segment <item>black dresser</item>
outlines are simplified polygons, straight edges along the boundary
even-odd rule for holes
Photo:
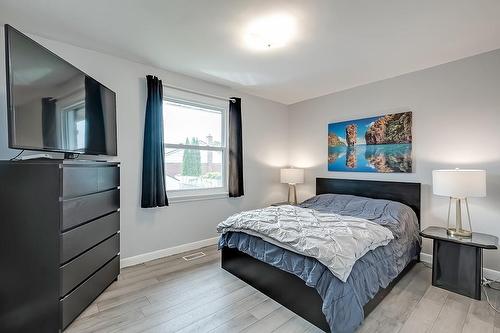
[[[120,229],[120,176],[119,163],[82,161],[52,160],[34,160],[30,161],[0,161],[0,332],[58,332],[67,327],[86,307],[116,279],[119,273]]]

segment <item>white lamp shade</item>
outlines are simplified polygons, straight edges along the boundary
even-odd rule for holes
[[[433,184],[433,194],[441,196],[446,196],[455,198],[482,197],[486,196],[486,174],[485,170],[453,169],[455,170],[435,170],[432,172]]]
[[[292,184],[299,184],[304,182],[304,170],[302,169],[290,168],[285,168],[280,170],[280,175],[281,183]]]

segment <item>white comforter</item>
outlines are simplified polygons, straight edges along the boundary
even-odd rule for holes
[[[369,251],[381,246],[387,245],[394,237],[391,231],[387,228],[365,219],[329,213],[324,213],[309,209],[287,205],[281,206],[247,211],[233,215],[223,222],[219,224],[217,229],[220,234],[230,231],[243,232],[260,237],[277,245],[303,255],[313,257],[330,269],[333,274],[345,283],[356,261]]]

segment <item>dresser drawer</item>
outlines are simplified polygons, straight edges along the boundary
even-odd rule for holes
[[[98,173],[98,190],[103,191],[114,188],[118,187],[120,184],[120,168],[117,166],[113,167],[99,168]]]
[[[60,268],[61,282],[61,296],[65,295],[101,267],[107,262],[119,253],[119,234],[117,234],[108,239],[66,264]]]
[[[61,229],[63,231],[112,212],[118,210],[120,201],[120,194],[119,189],[115,189],[107,191],[88,195],[71,199],[63,200],[62,205],[62,218]]]
[[[81,285],[61,300],[60,303],[62,310],[62,325],[63,329],[67,327],[98,295],[108,287],[119,274],[119,256],[117,256],[109,262]]]
[[[120,212],[115,212],[98,219],[87,223],[64,233],[61,236],[61,244],[60,248],[61,250],[60,263],[64,263],[72,259],[105,239],[118,232],[120,227]]]
[[[63,177],[62,188],[62,194],[63,198],[70,198],[108,190],[118,187],[120,184],[120,170],[118,166],[104,166],[102,167],[64,167],[62,173]]]

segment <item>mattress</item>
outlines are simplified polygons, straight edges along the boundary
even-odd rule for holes
[[[256,236],[240,232],[228,232],[222,235],[219,242],[219,248],[226,247],[235,248],[255,258],[299,277],[309,286],[316,289],[323,300],[322,310],[330,327],[332,332],[353,332],[362,322],[364,318],[363,306],[370,301],[379,290],[388,286],[391,281],[398,276],[410,261],[417,259],[420,252],[421,240],[418,234],[419,227],[416,215],[408,206],[394,201],[373,199],[347,195],[323,194],[312,198],[301,204],[302,207],[349,216],[354,216],[366,219],[384,226],[393,232],[394,239],[385,246],[381,246],[367,253],[356,261],[350,275],[345,283],[333,275],[331,271],[314,258],[302,255],[266,241]]]
[[[219,224],[217,229],[219,233],[236,232],[241,232],[259,237],[283,248],[307,256],[313,257],[330,269],[333,274],[345,283],[356,261],[367,252],[380,246],[387,245],[394,237],[389,229],[374,222],[365,219],[326,212],[321,212],[317,210],[289,205],[283,205],[276,207],[269,207],[241,212],[231,216]]]

